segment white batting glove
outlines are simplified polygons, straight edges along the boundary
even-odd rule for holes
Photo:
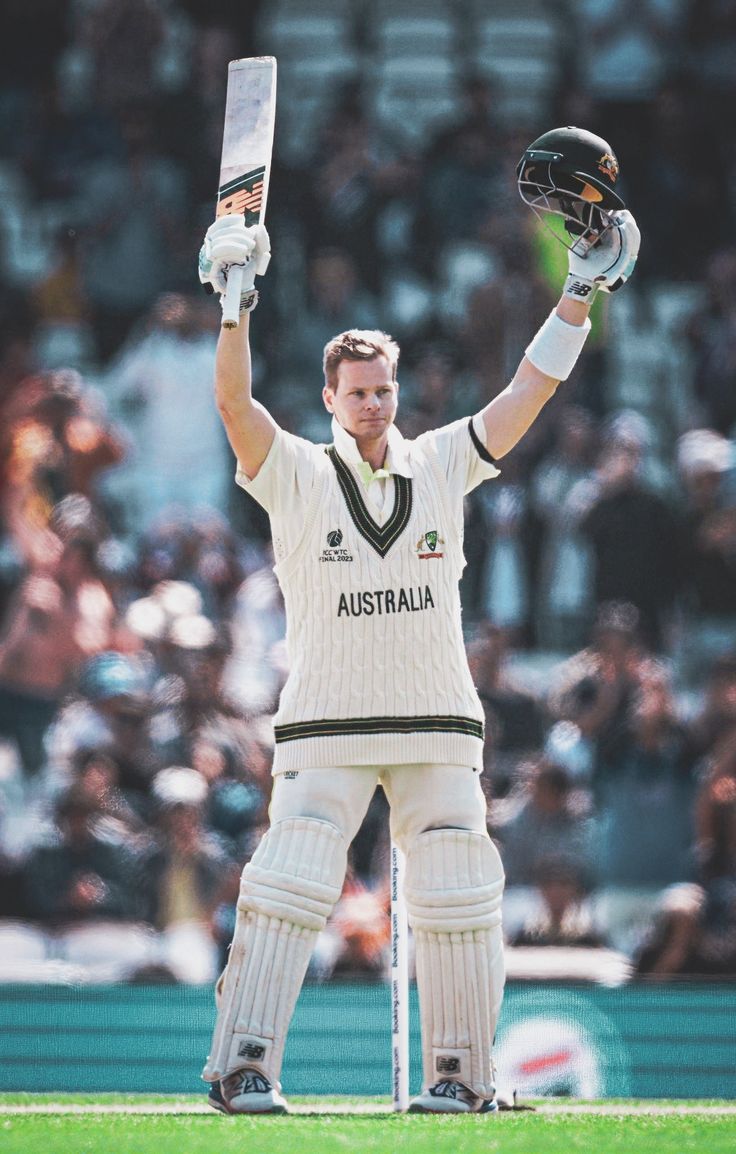
[[[218,218],[208,229],[199,256],[198,270],[200,282],[210,291],[222,294],[226,292],[228,269],[234,265],[243,266],[242,294],[249,293],[254,289],[255,276],[266,272],[270,259],[270,240],[264,224],[246,227],[243,214],[230,214]]]
[[[591,303],[598,289],[608,293],[616,291],[627,281],[634,269],[640,248],[640,233],[633,216],[627,209],[615,214],[613,225],[606,231],[598,242],[582,251],[575,244],[569,251],[569,272],[562,295],[587,303]]]

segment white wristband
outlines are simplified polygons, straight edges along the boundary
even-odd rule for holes
[[[554,309],[525,350],[528,359],[539,371],[556,380],[563,381],[568,378],[576,363],[591,327],[590,317],[586,318],[585,323],[581,326],[572,325],[561,319]]]

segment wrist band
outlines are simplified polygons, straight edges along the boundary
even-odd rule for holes
[[[581,326],[572,325],[561,319],[554,309],[525,350],[528,359],[539,371],[556,380],[563,381],[567,379],[575,365],[591,327],[590,318],[586,318],[585,323]]]

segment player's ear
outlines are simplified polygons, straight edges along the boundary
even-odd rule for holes
[[[334,390],[326,385],[323,388],[322,393],[323,401],[328,412],[334,412]]]

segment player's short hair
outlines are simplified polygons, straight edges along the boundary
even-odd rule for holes
[[[384,356],[391,367],[392,380],[396,380],[400,348],[391,336],[380,330],[369,330],[351,329],[335,336],[325,346],[323,358],[323,368],[326,386],[334,391],[337,390],[339,366],[344,361],[369,361]]]

